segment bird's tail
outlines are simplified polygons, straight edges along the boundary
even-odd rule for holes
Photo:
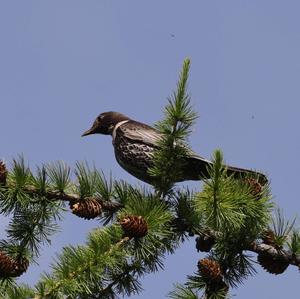
[[[239,178],[251,177],[257,179],[257,180],[260,184],[265,185],[269,182],[268,181],[267,177],[263,173],[253,170],[246,169],[234,167],[232,166],[224,166],[226,167],[227,175],[231,175],[236,178],[238,179]]]
[[[189,157],[185,169],[184,173],[185,179],[190,180],[194,180],[207,179],[211,178],[211,173],[210,168],[212,167],[213,163],[210,161],[198,156],[193,157]],[[257,179],[259,183],[263,185],[267,184],[268,180],[266,176],[259,172],[252,170],[246,169],[230,166],[225,165],[226,172],[228,176],[232,176],[238,179],[242,178],[251,177]]]

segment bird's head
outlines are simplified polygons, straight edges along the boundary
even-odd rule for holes
[[[109,112],[105,112],[100,114],[95,120],[91,128],[83,133],[82,136],[85,136],[93,134],[98,134],[111,135],[117,123],[118,123],[125,120],[129,120],[130,118],[120,113],[111,111]]]

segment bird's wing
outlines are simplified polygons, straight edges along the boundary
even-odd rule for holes
[[[141,142],[148,145],[153,147],[157,147],[157,145],[158,141],[162,138],[162,134],[160,132],[153,128],[145,124],[131,120],[122,125],[118,128],[125,137],[130,139],[134,141]]]
[[[157,144],[161,139],[163,135],[162,133],[150,126],[143,123],[138,122],[131,120],[122,125],[118,128],[122,133],[124,135],[128,138],[135,141],[142,142],[146,144],[158,148]],[[200,156],[189,148],[187,145],[182,142],[179,142],[181,146],[185,148],[188,156],[191,158],[200,159],[209,163],[210,161]]]

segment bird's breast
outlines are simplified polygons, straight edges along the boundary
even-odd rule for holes
[[[147,182],[151,179],[148,173],[148,169],[152,166],[152,160],[154,148],[146,144],[129,139],[125,136],[121,134],[117,134],[113,142],[115,153],[116,158],[118,163],[127,171],[139,179]]]

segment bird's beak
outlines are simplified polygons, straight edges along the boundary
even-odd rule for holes
[[[89,130],[85,131],[81,136],[82,137],[96,133],[96,129],[93,125]]]

